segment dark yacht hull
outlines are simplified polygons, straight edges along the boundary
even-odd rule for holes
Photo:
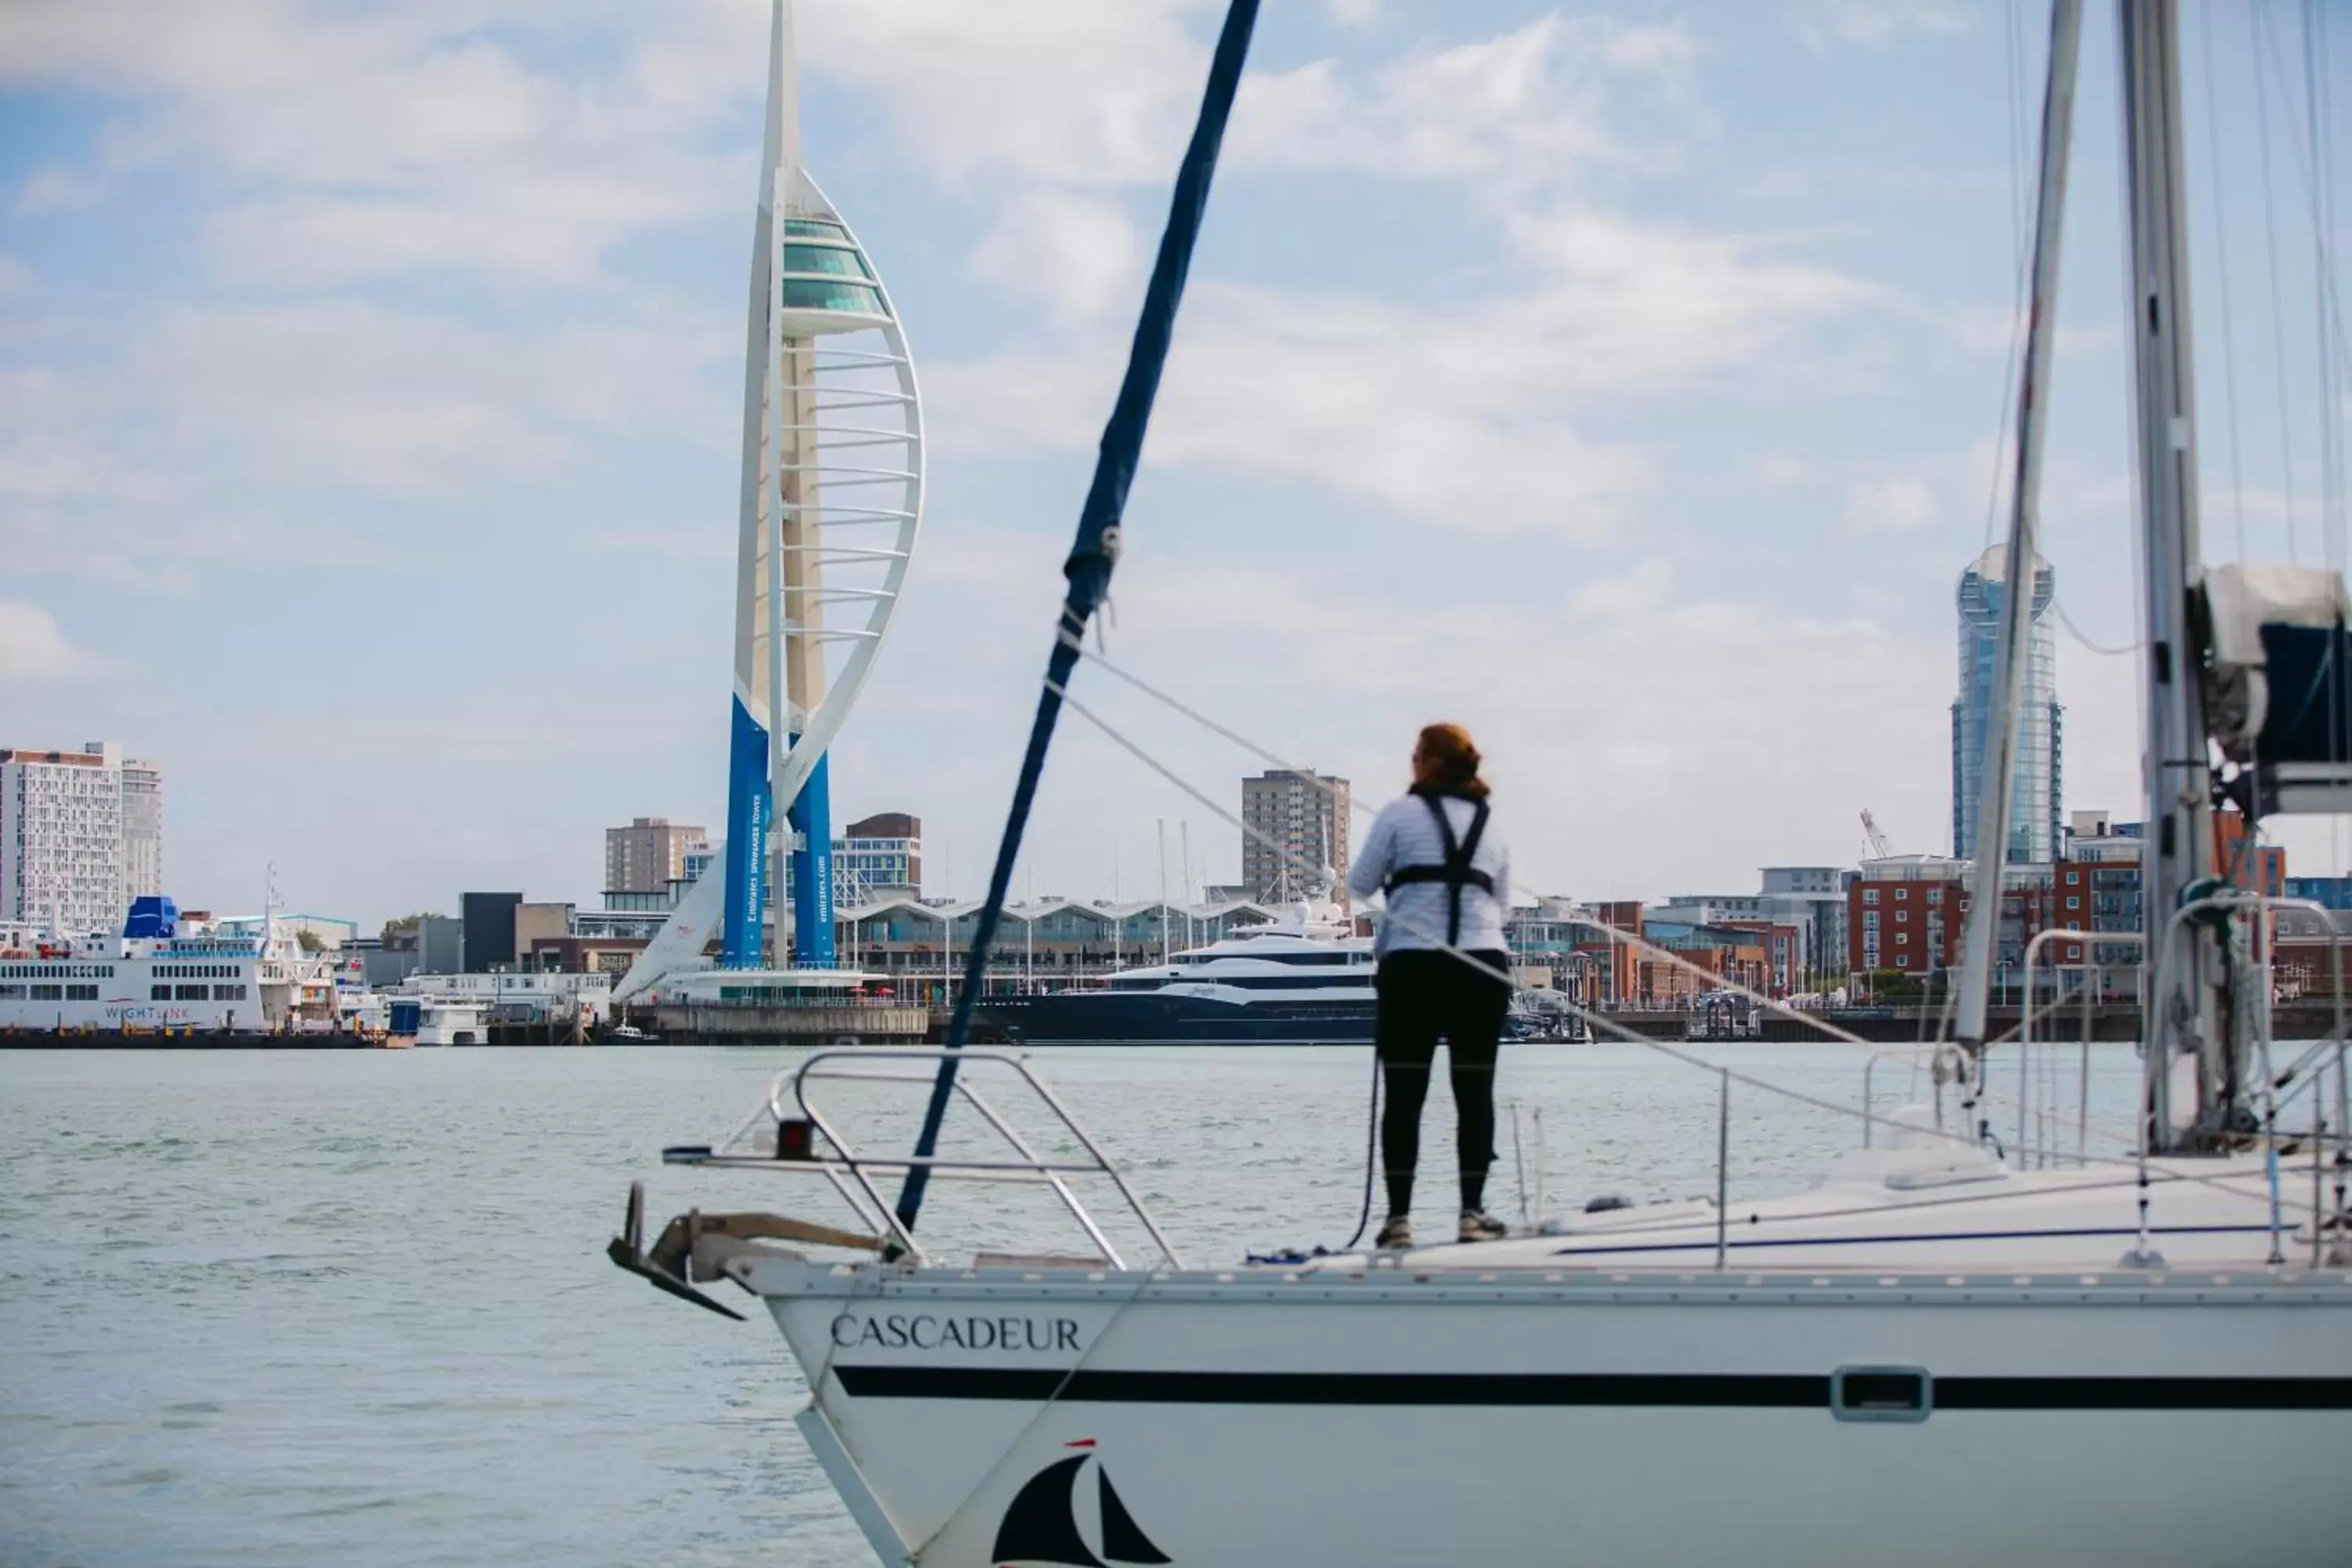
[[[1123,1045],[1202,1044],[1369,1045],[1372,1038],[1376,1005],[1370,998],[1328,1001],[1271,1001],[1237,1004],[1212,998],[1150,993],[1076,992],[1026,997],[991,999],[981,1005],[984,1017],[1029,1043]]]

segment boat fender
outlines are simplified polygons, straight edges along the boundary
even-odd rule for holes
[[[1586,1203],[1583,1212],[1590,1214],[1628,1209],[1635,1206],[1632,1198],[1619,1194],[1608,1194],[1595,1196]]]

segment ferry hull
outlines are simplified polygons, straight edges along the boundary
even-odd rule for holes
[[[791,1259],[759,1259],[737,1275],[765,1298],[815,1389],[802,1426],[884,1561],[978,1565],[1020,1561],[1046,1472],[1074,1457],[1070,1527],[1096,1560],[1199,1563],[1937,1563],[2123,1562],[2149,1564],[2342,1561],[2352,1518],[2340,1489],[2340,1456],[2352,1436],[2352,1293],[2345,1276],[2049,1277],[1478,1276],[1402,1272],[1126,1276],[1068,1272],[833,1270]],[[1928,1409],[1843,1420],[1832,1407],[1834,1374],[1850,1368],[1925,1369]],[[1119,1512],[1160,1555],[1107,1555],[1101,1483],[1114,1479]]]
[[[59,1029],[0,1028],[0,1049],[352,1049],[374,1047],[383,1043],[378,1037],[345,1031],[270,1033],[190,1028],[137,1031],[68,1028]]]

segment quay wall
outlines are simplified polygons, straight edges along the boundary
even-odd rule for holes
[[[676,1044],[762,1043],[829,1044],[837,1040],[919,1042],[925,1038],[930,1024],[929,1010],[919,1005],[888,1006],[859,1005],[835,1006],[662,1004],[635,1015],[641,1026],[648,1021],[664,1041]]]

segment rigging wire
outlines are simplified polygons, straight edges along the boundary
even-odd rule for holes
[[[2305,0],[2303,17],[2304,68],[2306,105],[2306,132],[2310,148],[2314,292],[2319,390],[2320,477],[2320,525],[2328,564],[2340,573],[2343,566],[2343,541],[2335,514],[2340,491],[2340,410],[2335,390],[2336,356],[2329,352],[2328,327],[2331,273],[2329,249],[2334,207],[2327,130],[2333,109],[2323,87],[2327,79],[2316,67],[2323,46],[2316,0]]]
[[[2332,267],[2322,278],[2326,290],[2326,325],[2331,330],[2339,360],[2352,361],[2352,338],[2347,338],[2339,293],[2335,288]],[[2300,189],[2309,207],[2313,224],[2319,225],[2322,205],[2315,183],[2315,174],[2306,162],[2305,143],[2291,136],[2286,139]],[[2288,73],[2275,37],[2266,32],[2262,35],[2270,47],[2265,57],[2276,79],[2276,86],[2284,102],[2293,97]],[[2328,204],[2328,232],[2332,235],[2332,197]],[[2328,95],[2329,89],[2323,85],[2322,95]]]
[[[2211,12],[2201,12],[2207,46],[2198,51],[2201,58],[2209,144],[2207,162],[2210,186],[2221,299],[2225,396],[2228,422],[2232,510],[2239,560],[2248,559],[2248,552],[2243,494],[2240,411],[2238,395],[2227,216],[2221,170],[2221,126],[2213,59],[2215,53]],[[2087,642],[2077,630],[2077,640]]]
[[[2086,636],[2073,620],[2063,603],[2053,592],[2050,602],[2061,623],[2074,640],[2088,651],[2105,657],[2122,657],[2136,654],[2146,646],[2145,641],[2137,641],[2120,646],[2110,647],[2095,642]]]
[[[2003,475],[2010,466],[2001,459],[2010,427],[2012,399],[2016,395],[2025,326],[2031,261],[2030,228],[2024,166],[2026,113],[2021,86],[2025,68],[2023,29],[2019,24],[2016,0],[2011,0],[2005,9],[2009,142],[2012,238],[2012,289],[2008,345],[2003,361],[1987,506],[1980,546],[1990,550],[1999,525]]]
[[[2300,562],[2296,502],[2282,287],[2279,267],[2273,160],[2269,132],[2269,95],[2261,68],[2267,37],[2266,10],[2258,3],[2248,7],[2256,82],[2255,104],[2263,200],[2265,247],[2268,262],[2280,444],[2289,561]]]
[[[1981,1144],[1975,1130],[1922,1129],[1879,1115],[1867,1105],[1859,1108],[1732,1069],[1633,1030],[1599,1013],[1562,998],[1564,1009],[1594,1031],[1750,1088],[1825,1111],[1975,1148]],[[1214,816],[1277,856],[1307,870],[1305,861],[1271,836],[1247,823],[1150,752],[1097,713],[1064,691],[1060,702],[1144,765]],[[1677,954],[1633,934],[1596,924],[1612,939],[1780,1015],[1797,1020],[1832,1039],[1869,1050],[1881,1048],[1853,1034],[1706,970]],[[1399,925],[1434,943],[1433,948],[1488,976],[1494,972],[1471,953],[1444,940],[1434,928],[1391,914]],[[2022,1029],[2026,1013],[2043,1017],[2060,1010],[2069,998],[2055,998],[2047,1008],[2034,1010],[2031,997],[2024,999],[2018,1026],[1986,1042],[1988,1046],[2010,1042]],[[1988,1086],[1976,1087],[1971,1103],[2032,1110]],[[2137,1153],[2113,1157],[2084,1156],[2084,1164],[2111,1165],[2134,1172],[2131,1182],[2138,1182]],[[2172,1178],[2230,1192],[2229,1179],[2175,1170]],[[2094,1122],[2083,1121],[2124,1147],[2136,1143],[2137,1134]],[[1139,678],[1129,677],[1130,683],[1150,691]],[[1514,994],[1528,989],[1507,980]]]

